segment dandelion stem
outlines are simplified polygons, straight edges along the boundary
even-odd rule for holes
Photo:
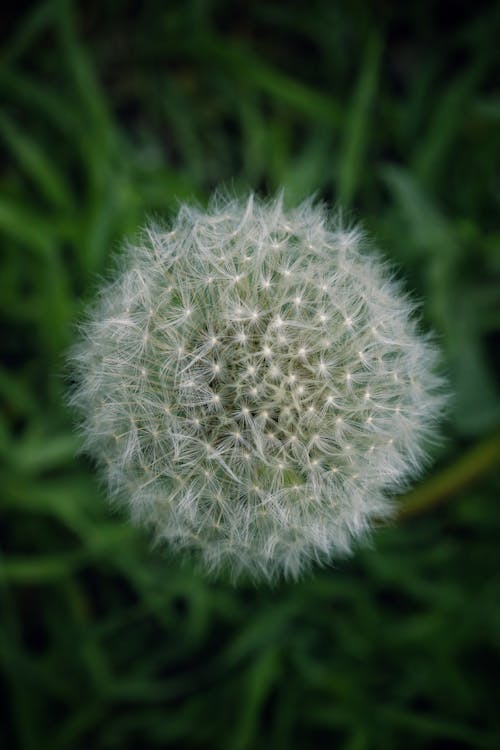
[[[497,433],[481,441],[473,447],[452,464],[423,485],[408,493],[401,498],[401,506],[397,514],[397,520],[404,520],[424,512],[431,508],[440,505],[458,495],[467,487],[491,471],[500,461],[500,433]]]

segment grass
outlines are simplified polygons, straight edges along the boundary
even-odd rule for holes
[[[500,117],[497,7],[459,7],[451,20],[429,2],[373,9],[369,3],[255,3],[236,7],[226,2],[75,3],[51,0],[6,12],[0,74],[1,365],[0,370],[0,671],[1,675],[0,734],[4,747],[28,750],[194,747],[231,749],[329,747],[356,750],[403,748],[497,748],[500,738],[496,687],[500,665],[499,532],[498,432],[500,428],[499,362],[500,236],[498,228]],[[401,520],[379,530],[369,547],[297,584],[284,583],[271,590],[207,580],[158,549],[109,510],[89,464],[75,457],[77,442],[64,402],[64,357],[76,321],[123,237],[132,236],[147,215],[170,216],[181,199],[203,200],[220,183],[269,195],[284,184],[291,204],[315,191],[364,223],[422,301],[423,324],[438,333],[454,395],[443,446],[434,450],[434,465],[401,506]]]

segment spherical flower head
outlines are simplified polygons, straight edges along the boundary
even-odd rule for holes
[[[369,249],[359,229],[347,229],[311,200],[287,212],[280,197],[267,203],[250,196],[245,202],[218,196],[206,210],[183,205],[171,227],[151,225],[122,256],[114,281],[106,285],[82,326],[80,341],[71,353],[76,382],[71,401],[80,412],[86,450],[99,463],[111,496],[127,506],[133,521],[150,527],[157,539],[194,554],[208,570],[271,580],[281,576],[296,577],[313,562],[323,563],[350,551],[352,540],[364,536],[373,521],[391,514],[390,494],[401,489],[423,464],[424,448],[443,405],[441,382],[435,371],[436,352],[430,340],[417,331],[413,307],[380,258]]]

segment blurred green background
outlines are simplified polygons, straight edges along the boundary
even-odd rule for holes
[[[55,2],[5,4],[1,12],[0,117],[0,302],[2,363],[0,369],[0,745],[8,750],[179,748],[249,749],[328,748],[347,750],[500,748],[500,507],[495,463],[500,463],[500,223],[500,16],[498,3],[303,2],[186,0],[173,2],[90,0],[81,3]],[[109,510],[90,464],[75,455],[77,442],[64,401],[64,353],[73,338],[73,326],[124,236],[132,236],[147,216],[171,217],[182,199],[204,200],[220,184],[270,195],[283,184],[290,205],[314,191],[366,226],[422,303],[423,325],[438,332],[454,397],[442,446],[434,450],[433,464],[414,491],[401,501],[401,519],[376,533],[371,546],[297,584],[284,583],[270,589],[211,581],[152,547],[148,538]]]

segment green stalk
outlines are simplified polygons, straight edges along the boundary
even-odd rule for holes
[[[460,493],[467,487],[488,473],[495,467],[500,465],[500,433],[495,433],[477,444],[455,462],[426,483],[403,496],[401,500],[401,506],[397,514],[397,520],[404,520],[424,512],[449,500]]]

